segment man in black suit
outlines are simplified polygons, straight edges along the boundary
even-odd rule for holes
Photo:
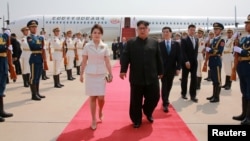
[[[127,43],[126,37],[123,37],[122,40],[123,41],[119,43],[119,48],[120,58],[121,58],[123,51],[126,46],[126,41]]]
[[[171,90],[174,78],[175,75],[179,75],[181,68],[181,53],[180,44],[177,42],[173,40],[171,40],[172,33],[172,29],[169,27],[163,27],[162,29],[162,33],[164,40],[160,42],[160,46],[162,58],[164,66],[164,74],[162,79],[161,80],[162,83],[161,96],[163,104],[163,110],[164,112],[168,112],[169,98],[170,90]]]
[[[163,66],[159,44],[156,40],[148,37],[149,31],[149,22],[141,20],[137,22],[137,29],[138,37],[133,38],[128,41],[126,47],[123,52],[122,58],[121,59],[121,63],[120,78],[123,79],[125,78],[129,65],[130,67],[129,79],[130,83],[130,109],[129,111],[130,117],[133,123],[134,128],[139,128],[141,124],[142,120],[142,109],[148,120],[151,124],[154,120],[152,116],[154,110],[158,103],[160,96],[160,91],[159,80],[163,74]]]
[[[113,57],[114,61],[117,57],[117,49],[118,51],[117,44],[118,44],[115,38],[112,44]]]
[[[188,35],[187,37],[182,39],[181,41],[182,57],[182,73],[181,90],[181,94],[183,99],[187,99],[186,94],[187,94],[187,90],[188,76],[190,72],[191,74],[191,79],[189,91],[191,100],[194,102],[198,102],[198,100],[196,97],[196,89],[197,81],[196,77],[197,69],[197,64],[198,46],[198,40],[194,37],[196,28],[196,26],[191,24],[191,25],[188,26]]]
[[[20,61],[20,57],[22,53],[21,47],[19,42],[16,38],[16,34],[14,33],[12,33],[11,36],[11,43],[13,48],[12,52],[14,53],[12,55],[13,61],[14,66],[15,64],[16,74],[20,75],[18,74],[22,74],[21,66]]]

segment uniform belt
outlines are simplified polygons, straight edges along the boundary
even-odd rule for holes
[[[211,57],[216,56],[222,56],[219,54],[209,54],[210,57],[213,56]]]
[[[250,56],[246,57],[240,57],[239,56],[238,61],[250,61]]]
[[[41,54],[43,52],[41,51],[31,51],[32,54]]]
[[[75,50],[75,48],[68,48],[68,50]]]
[[[62,51],[62,49],[54,49],[54,51]]]
[[[31,50],[27,48],[23,48],[23,51],[29,51]]]
[[[0,53],[0,57],[7,57],[7,53],[3,52],[4,53]]]
[[[224,55],[225,54],[233,53],[231,51],[224,51]]]

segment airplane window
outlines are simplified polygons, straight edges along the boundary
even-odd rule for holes
[[[158,23],[161,24],[161,22]]]
[[[86,24],[85,20],[84,23],[85,24]]]
[[[99,20],[98,23],[99,24],[100,24]]]
[[[58,21],[55,23],[58,24]]]
[[[103,21],[100,23],[103,24]]]
[[[228,23],[225,23],[225,27],[227,24]]]
[[[63,24],[65,24],[65,21],[63,21]]]
[[[107,24],[106,20],[105,23],[106,24]]]
[[[92,24],[93,24],[92,20],[91,23]]]
[[[82,24],[82,21],[79,23]]]
[[[51,21],[48,23],[51,24]]]
[[[154,22],[151,23],[154,24]]]
[[[176,24],[179,25],[178,21]]]
[[[171,25],[173,23],[170,22],[169,24]]]
[[[77,23],[78,24],[79,24],[78,20]]]
[[[158,22],[155,23],[158,24]]]
[[[89,24],[89,22],[86,23]]]
[[[48,21],[46,21],[46,24],[48,24]]]
[[[65,23],[68,24],[68,21]]]
[[[175,21],[173,24],[175,25]]]
[[[72,23],[75,24],[75,21]]]
[[[55,23],[53,20],[53,25]]]
[[[60,25],[62,23],[60,20]]]
[[[72,21],[70,21],[70,24],[72,24]]]

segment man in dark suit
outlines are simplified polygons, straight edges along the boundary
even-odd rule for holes
[[[117,49],[118,51],[117,44],[118,44],[115,38],[112,44],[113,57],[114,61],[117,57]]]
[[[16,35],[17,34],[13,33],[11,35],[11,43],[13,48],[12,52],[13,51],[12,57],[13,59],[13,64],[15,65],[16,73],[17,74],[22,74],[21,66],[20,61],[20,57],[22,53],[22,52],[19,41],[16,39]]]
[[[162,83],[161,96],[163,104],[163,110],[164,112],[168,112],[169,98],[170,90],[171,90],[174,78],[175,75],[179,75],[181,68],[181,55],[180,44],[177,42],[173,40],[171,40],[172,33],[172,29],[169,27],[163,27],[162,30],[162,32],[164,39],[160,44],[161,53],[164,66],[164,74],[162,79],[161,80]]]
[[[129,79],[130,83],[130,109],[129,111],[130,117],[133,123],[134,128],[139,128],[141,124],[142,120],[142,109],[148,120],[152,124],[154,120],[152,116],[154,110],[158,103],[160,97],[160,93],[159,80],[163,74],[163,66],[159,44],[156,40],[148,37],[149,31],[149,22],[141,20],[137,22],[137,29],[138,37],[133,38],[128,41],[126,47],[123,52],[122,58],[121,59],[121,63],[120,78],[123,79],[125,78],[129,65],[130,67]]]
[[[123,37],[122,40],[123,41],[119,43],[119,48],[120,58],[121,58],[123,51],[126,46],[126,41],[127,43],[126,37]]]
[[[187,93],[188,75],[190,72],[191,74],[191,79],[189,91],[191,100],[194,102],[198,102],[198,100],[196,97],[196,89],[197,81],[196,77],[197,69],[197,64],[198,46],[198,40],[194,37],[196,28],[196,26],[191,24],[191,25],[188,26],[188,33],[189,35],[181,40],[182,58],[182,64],[183,62],[182,69],[182,73],[181,90],[181,94],[183,99],[187,99],[186,95]]]

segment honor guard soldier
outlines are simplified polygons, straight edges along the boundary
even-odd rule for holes
[[[224,27],[221,23],[215,22],[213,25],[215,37],[213,40],[211,45],[209,46],[211,47],[206,47],[206,50],[209,54],[209,61],[208,65],[210,69],[212,82],[213,82],[213,94],[212,96],[207,98],[208,101],[209,99],[211,103],[218,102],[220,101],[219,97],[221,89],[221,71],[222,63],[221,58],[224,48],[225,43],[224,39],[221,38],[221,33],[224,28]]]
[[[240,120],[242,125],[250,125],[250,16],[249,14],[246,22],[245,20],[245,29],[248,34],[248,35],[242,38],[239,46],[234,46],[234,53],[238,53],[238,59],[237,72],[239,77],[241,93],[242,93],[242,111],[241,115],[232,117],[235,120]]]
[[[49,42],[49,44],[48,46],[50,55],[53,61],[53,70],[54,86],[56,88],[60,88],[65,85],[60,83],[60,76],[61,70],[60,70],[63,57],[63,44],[64,40],[60,38],[60,29],[57,27],[53,29],[54,37],[51,38]],[[53,56],[51,50],[51,49],[53,48],[54,49]]]
[[[197,71],[197,87],[195,88],[200,89],[201,82],[202,78],[202,66],[204,58],[203,53],[203,52],[205,48],[205,41],[203,37],[204,35],[204,30],[202,28],[198,28],[198,36],[197,34],[198,40],[198,53],[197,60],[198,64]]]
[[[42,30],[40,33],[40,34],[44,39],[44,45],[45,53],[48,54],[48,43],[45,37],[46,32],[43,27]],[[42,80],[45,80],[50,79],[46,74],[46,70],[43,69],[42,74]]]
[[[210,31],[208,37],[209,40],[208,40],[206,44],[210,44],[206,46],[208,46],[211,45],[214,37],[214,32],[212,31]],[[207,71],[208,75],[207,78],[206,78],[203,80],[211,81],[211,73],[209,67],[208,69],[208,73]]]
[[[29,28],[27,27],[23,27],[21,30],[21,31],[23,35],[23,36],[20,41],[21,49],[22,49],[22,53],[20,59],[21,57],[22,70],[22,74],[24,87],[29,87],[30,70],[29,62],[30,54],[31,54],[29,46],[27,41],[27,37],[29,33]]]
[[[11,117],[14,115],[11,113],[7,113],[4,111],[4,107],[3,102],[4,92],[6,88],[6,80],[8,76],[8,67],[7,52],[8,48],[11,48],[10,41],[10,34],[11,34],[9,30],[5,30],[4,33],[0,33],[0,122],[4,122],[5,121],[4,118]]]
[[[32,100],[41,100],[41,98],[45,98],[45,96],[39,94],[39,87],[40,79],[43,69],[43,61],[46,61],[44,56],[43,58],[44,51],[44,38],[41,36],[36,35],[37,31],[38,22],[36,20],[32,20],[27,23],[27,27],[29,28],[31,34],[27,37],[27,40],[31,53],[29,61],[31,73],[30,83],[30,87],[32,95]]]
[[[224,88],[226,90],[232,89],[231,88],[231,83],[232,83],[231,79],[232,67],[234,59],[233,58],[233,48],[234,44],[233,31],[232,29],[227,29],[227,37],[223,53],[222,60],[223,61],[224,69],[226,75],[225,80],[225,84],[221,87]]]
[[[72,31],[70,30],[66,32],[66,37],[67,35],[65,42],[64,42],[66,47],[67,47],[66,57],[67,59],[66,69],[67,73],[67,78],[68,80],[72,80],[76,79],[72,76],[73,63],[75,56],[75,42],[72,38]]]
[[[82,38],[82,35],[79,31],[76,35],[75,44],[77,56],[76,61],[76,65],[77,75],[80,75],[80,69],[82,58],[82,54],[83,48],[85,44],[85,40],[80,39]]]

